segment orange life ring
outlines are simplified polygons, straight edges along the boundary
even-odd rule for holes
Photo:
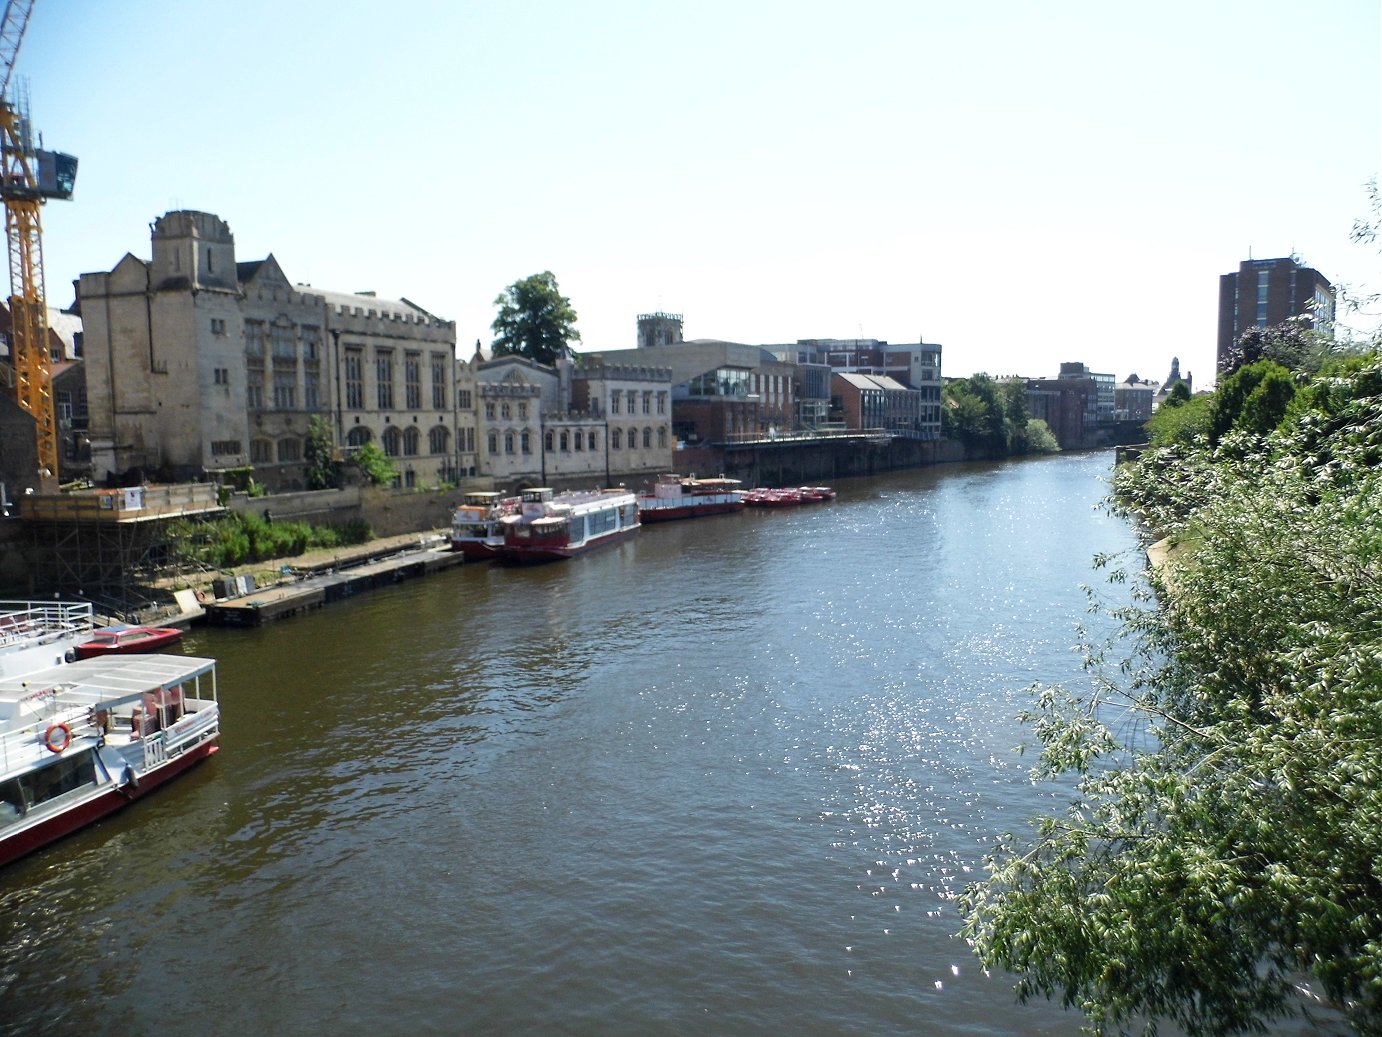
[[[53,753],[61,753],[70,745],[72,738],[71,728],[66,723],[54,723],[48,727],[44,737],[44,745]]]

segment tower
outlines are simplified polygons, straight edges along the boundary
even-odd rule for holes
[[[1330,282],[1318,271],[1301,265],[1295,256],[1283,258],[1242,261],[1238,272],[1221,275],[1216,360],[1217,373],[1223,374],[1233,346],[1246,329],[1271,327],[1296,318],[1304,319],[1307,327],[1329,329],[1334,319],[1335,292]]]
[[[648,348],[683,342],[682,326],[683,322],[682,315],[660,312],[639,315],[637,319],[638,331],[636,344],[638,348]]]

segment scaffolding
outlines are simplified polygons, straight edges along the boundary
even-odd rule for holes
[[[27,495],[20,500],[20,516],[31,532],[33,577],[38,588],[94,602],[111,614],[130,616],[156,603],[155,586],[191,573],[199,567],[183,548],[177,525],[188,521],[202,522],[223,511],[217,499],[217,487],[207,483],[85,491],[54,495]]]

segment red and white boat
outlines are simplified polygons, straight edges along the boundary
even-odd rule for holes
[[[684,477],[674,474],[663,474],[654,486],[651,493],[640,494],[637,499],[640,521],[644,523],[697,517],[739,511],[744,507],[744,491],[739,480],[722,477],[708,478]]]
[[[748,506],[774,508],[791,507],[807,503],[829,500],[835,498],[835,491],[829,487],[817,487],[804,486],[781,488],[757,488],[749,490],[744,496],[744,503]]]
[[[219,720],[214,660],[182,656],[130,655],[65,662],[0,677],[0,864],[7,863],[86,826],[138,799],[218,750]]]
[[[556,494],[552,488],[535,488],[522,491],[518,514],[503,516],[499,521],[504,537],[499,559],[512,563],[531,563],[563,560],[633,536],[639,530],[639,517],[635,494],[621,487],[594,491],[572,491]]]
[[[467,493],[452,515],[451,550],[464,554],[469,561],[496,558],[505,539],[499,522],[504,516],[518,513],[520,500],[516,497],[504,498],[500,493],[485,491]]]
[[[76,646],[76,656],[82,659],[115,654],[136,654],[153,652],[179,641],[183,635],[183,631],[176,627],[112,626],[96,629],[88,640]]]

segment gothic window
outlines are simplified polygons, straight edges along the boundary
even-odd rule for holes
[[[422,391],[421,386],[421,358],[419,353],[407,353],[405,357],[405,407],[410,410],[417,410],[421,408]]]
[[[387,457],[398,457],[401,453],[401,435],[397,426],[390,425],[384,432],[382,438],[382,448]]]
[[[364,393],[363,356],[359,350],[348,350],[345,357],[345,376],[346,408],[352,410],[362,410],[364,406]]]

